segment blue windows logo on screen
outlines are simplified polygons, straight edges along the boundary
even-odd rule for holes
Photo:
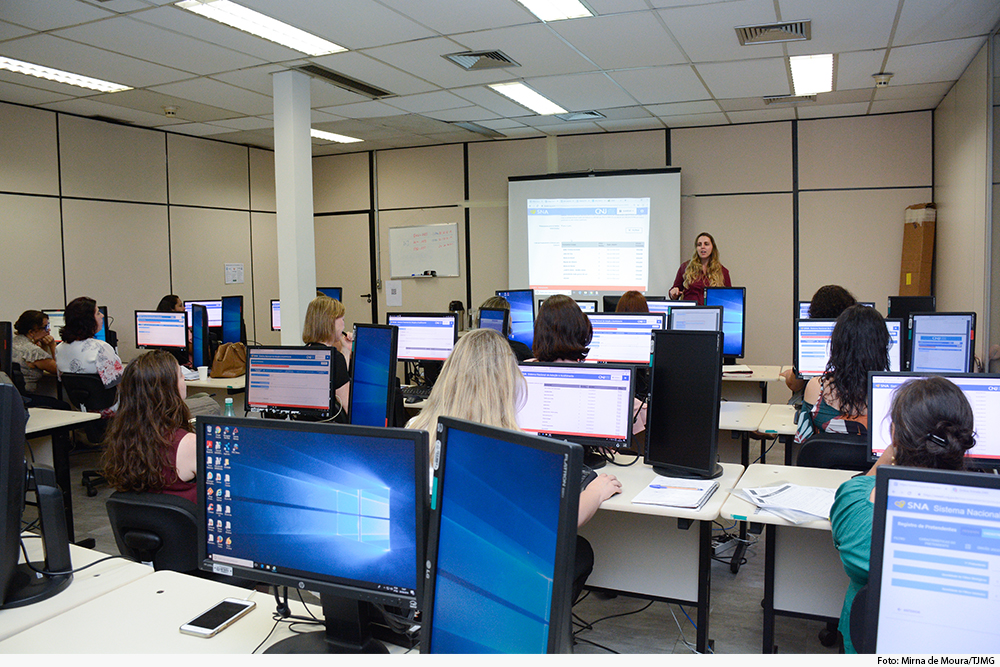
[[[334,484],[336,492],[337,520],[337,535],[343,538],[355,540],[387,551],[391,549],[390,540],[390,492],[389,488],[347,489]]]

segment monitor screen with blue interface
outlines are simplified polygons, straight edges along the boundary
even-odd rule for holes
[[[317,292],[336,300],[342,302],[342,293],[343,291],[341,287],[318,287]]]
[[[810,314],[811,301],[798,301],[799,309],[798,319],[808,319]],[[860,305],[875,308],[875,302],[856,302]]]
[[[349,414],[351,423],[357,425],[384,427],[389,425],[391,399],[395,385],[396,357],[396,329],[390,326],[368,325],[358,324],[355,328],[351,366],[353,375],[351,384]]]
[[[186,313],[181,312],[135,311],[136,346],[143,348],[170,348],[185,349],[187,345]]]
[[[65,314],[63,309],[50,309],[42,311],[49,320],[49,333],[53,338],[56,343],[61,342],[60,330],[65,326]]]
[[[499,653],[524,654],[561,651],[569,630],[568,615],[576,512],[582,454],[576,445],[543,440],[515,432],[488,428],[442,417],[442,457],[438,467],[430,540],[428,545],[427,602],[421,638],[421,652],[459,654]],[[498,470],[518,471],[513,477],[497,474]]]
[[[371,429],[347,425],[199,416],[197,423],[201,569],[233,568],[236,576],[350,598],[416,604],[418,566],[422,561],[423,507],[427,493],[427,436],[424,432],[398,429]]]
[[[650,363],[652,331],[664,329],[665,316],[659,313],[633,314],[589,313],[588,317],[592,326],[593,334],[586,361],[631,363],[648,365]]]
[[[966,453],[968,459],[978,465],[993,467],[1000,463],[1000,374],[941,374],[962,390],[973,411],[976,445]],[[929,377],[916,372],[889,374],[874,373],[869,373],[868,401],[870,460],[874,461],[891,444],[890,415],[891,402],[896,390],[911,379]]]
[[[421,314],[405,313],[388,313],[387,324],[398,327],[397,342],[397,357],[399,361],[445,361],[450,354],[457,340],[457,319],[455,313],[425,313]]]
[[[808,378],[820,376],[825,372],[830,353],[830,340],[836,324],[836,319],[801,319],[796,321],[795,366],[800,378]],[[888,353],[891,373],[902,370],[902,321],[894,319],[885,319],[890,339]]]
[[[971,371],[974,353],[975,313],[915,313],[910,316],[911,370],[915,372],[936,373],[949,372],[966,373]]]
[[[200,366],[210,366],[212,361],[211,354],[207,308],[201,305],[195,305],[189,314],[192,324],[192,365],[196,368]]]
[[[481,308],[479,312],[480,328],[486,328],[491,329],[505,336],[509,323],[509,311],[505,309],[499,309]]]
[[[1000,598],[995,584],[1000,567],[1000,477],[975,473],[881,466],[877,472],[868,605],[865,623],[873,637],[871,651],[880,654],[926,655],[958,654],[974,656],[969,664],[988,664],[1000,650]]]
[[[722,317],[722,330],[724,334],[724,355],[727,357],[744,358],[745,328],[745,313],[746,293],[743,287],[711,287],[705,289],[705,306],[719,306],[723,308]]]
[[[519,367],[526,381],[526,396],[517,413],[517,425],[526,432],[576,442],[583,445],[595,445],[611,447],[628,447],[632,437],[632,427],[635,368],[630,366],[577,364],[522,363]]]
[[[107,342],[107,336],[106,331],[110,325],[107,306],[98,306],[99,311],[104,315],[100,328],[94,337],[95,339]]]
[[[271,331],[280,331],[280,300],[271,299],[270,303],[271,321]]]
[[[584,313],[597,312],[597,300],[583,300],[573,299]],[[546,298],[537,298],[537,307],[540,309]]]
[[[651,313],[662,313],[668,316],[671,308],[690,307],[699,306],[698,302],[694,301],[647,301],[647,305]]]
[[[534,290],[527,290],[517,290],[497,291],[496,295],[504,297],[509,303],[511,308],[509,337],[532,348],[535,312],[534,307]]]
[[[247,353],[246,406],[250,411],[272,411],[287,414],[329,414],[332,406],[332,355],[338,352],[332,348],[314,347],[262,347],[250,346]]]
[[[677,330],[721,331],[722,323],[722,308],[717,306],[713,307],[703,306],[693,306],[695,307],[671,309],[668,318],[668,329]]]
[[[226,296],[222,298],[222,324],[221,339],[223,343],[232,343],[243,342],[243,298],[241,294],[236,296]]]
[[[189,324],[192,322],[191,317],[191,307],[193,304],[204,305],[208,310],[208,326],[213,328],[222,326],[222,299],[218,300],[200,301],[186,301],[184,302]]]

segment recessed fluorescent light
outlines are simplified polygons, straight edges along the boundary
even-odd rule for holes
[[[314,138],[341,143],[349,143],[362,142],[362,139],[354,138],[343,135],[312,129],[311,128],[310,135]]]
[[[177,6],[230,26],[312,56],[319,56],[348,50],[343,47],[228,0],[184,0],[175,4]]]
[[[543,21],[552,21],[593,16],[593,12],[578,0],[517,0],[522,5]]]
[[[103,92],[119,92],[132,89],[131,87],[88,77],[0,56],[0,69],[11,71],[49,80]]]
[[[567,111],[520,82],[509,82],[511,83],[490,84],[490,88],[540,115],[563,114]]]
[[[833,67],[833,54],[819,54],[807,56],[794,56],[789,58],[792,74],[794,94],[798,96],[829,92],[832,90]]]

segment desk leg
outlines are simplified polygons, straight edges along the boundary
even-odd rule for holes
[[[696,648],[698,652],[704,654],[708,652],[709,646],[709,622],[710,600],[711,566],[711,557],[712,553],[711,538],[712,521],[699,521],[699,527],[700,533],[698,598]]]
[[[768,403],[767,396],[767,381],[763,381],[759,383],[761,388],[761,403]]]
[[[57,482],[62,492],[65,511],[67,532],[70,543],[75,543],[75,537],[70,474],[69,454],[71,447],[71,431],[62,430],[52,435],[52,444],[53,466]]]
[[[774,652],[775,617],[774,602],[776,526],[768,524],[765,529],[765,560],[764,583],[763,614],[762,653],[769,654]]]

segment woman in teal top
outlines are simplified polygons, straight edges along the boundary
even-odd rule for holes
[[[963,470],[965,453],[975,445],[972,410],[962,390],[946,379],[938,377],[911,380],[898,388],[893,396],[890,412],[892,442],[866,476],[852,478],[839,487],[831,511],[831,520],[834,543],[839,552],[846,573],[850,580],[838,627],[843,637],[845,653],[856,653],[849,634],[850,611],[855,595],[868,581],[874,503],[875,470],[880,465],[894,465],[952,470]]]

